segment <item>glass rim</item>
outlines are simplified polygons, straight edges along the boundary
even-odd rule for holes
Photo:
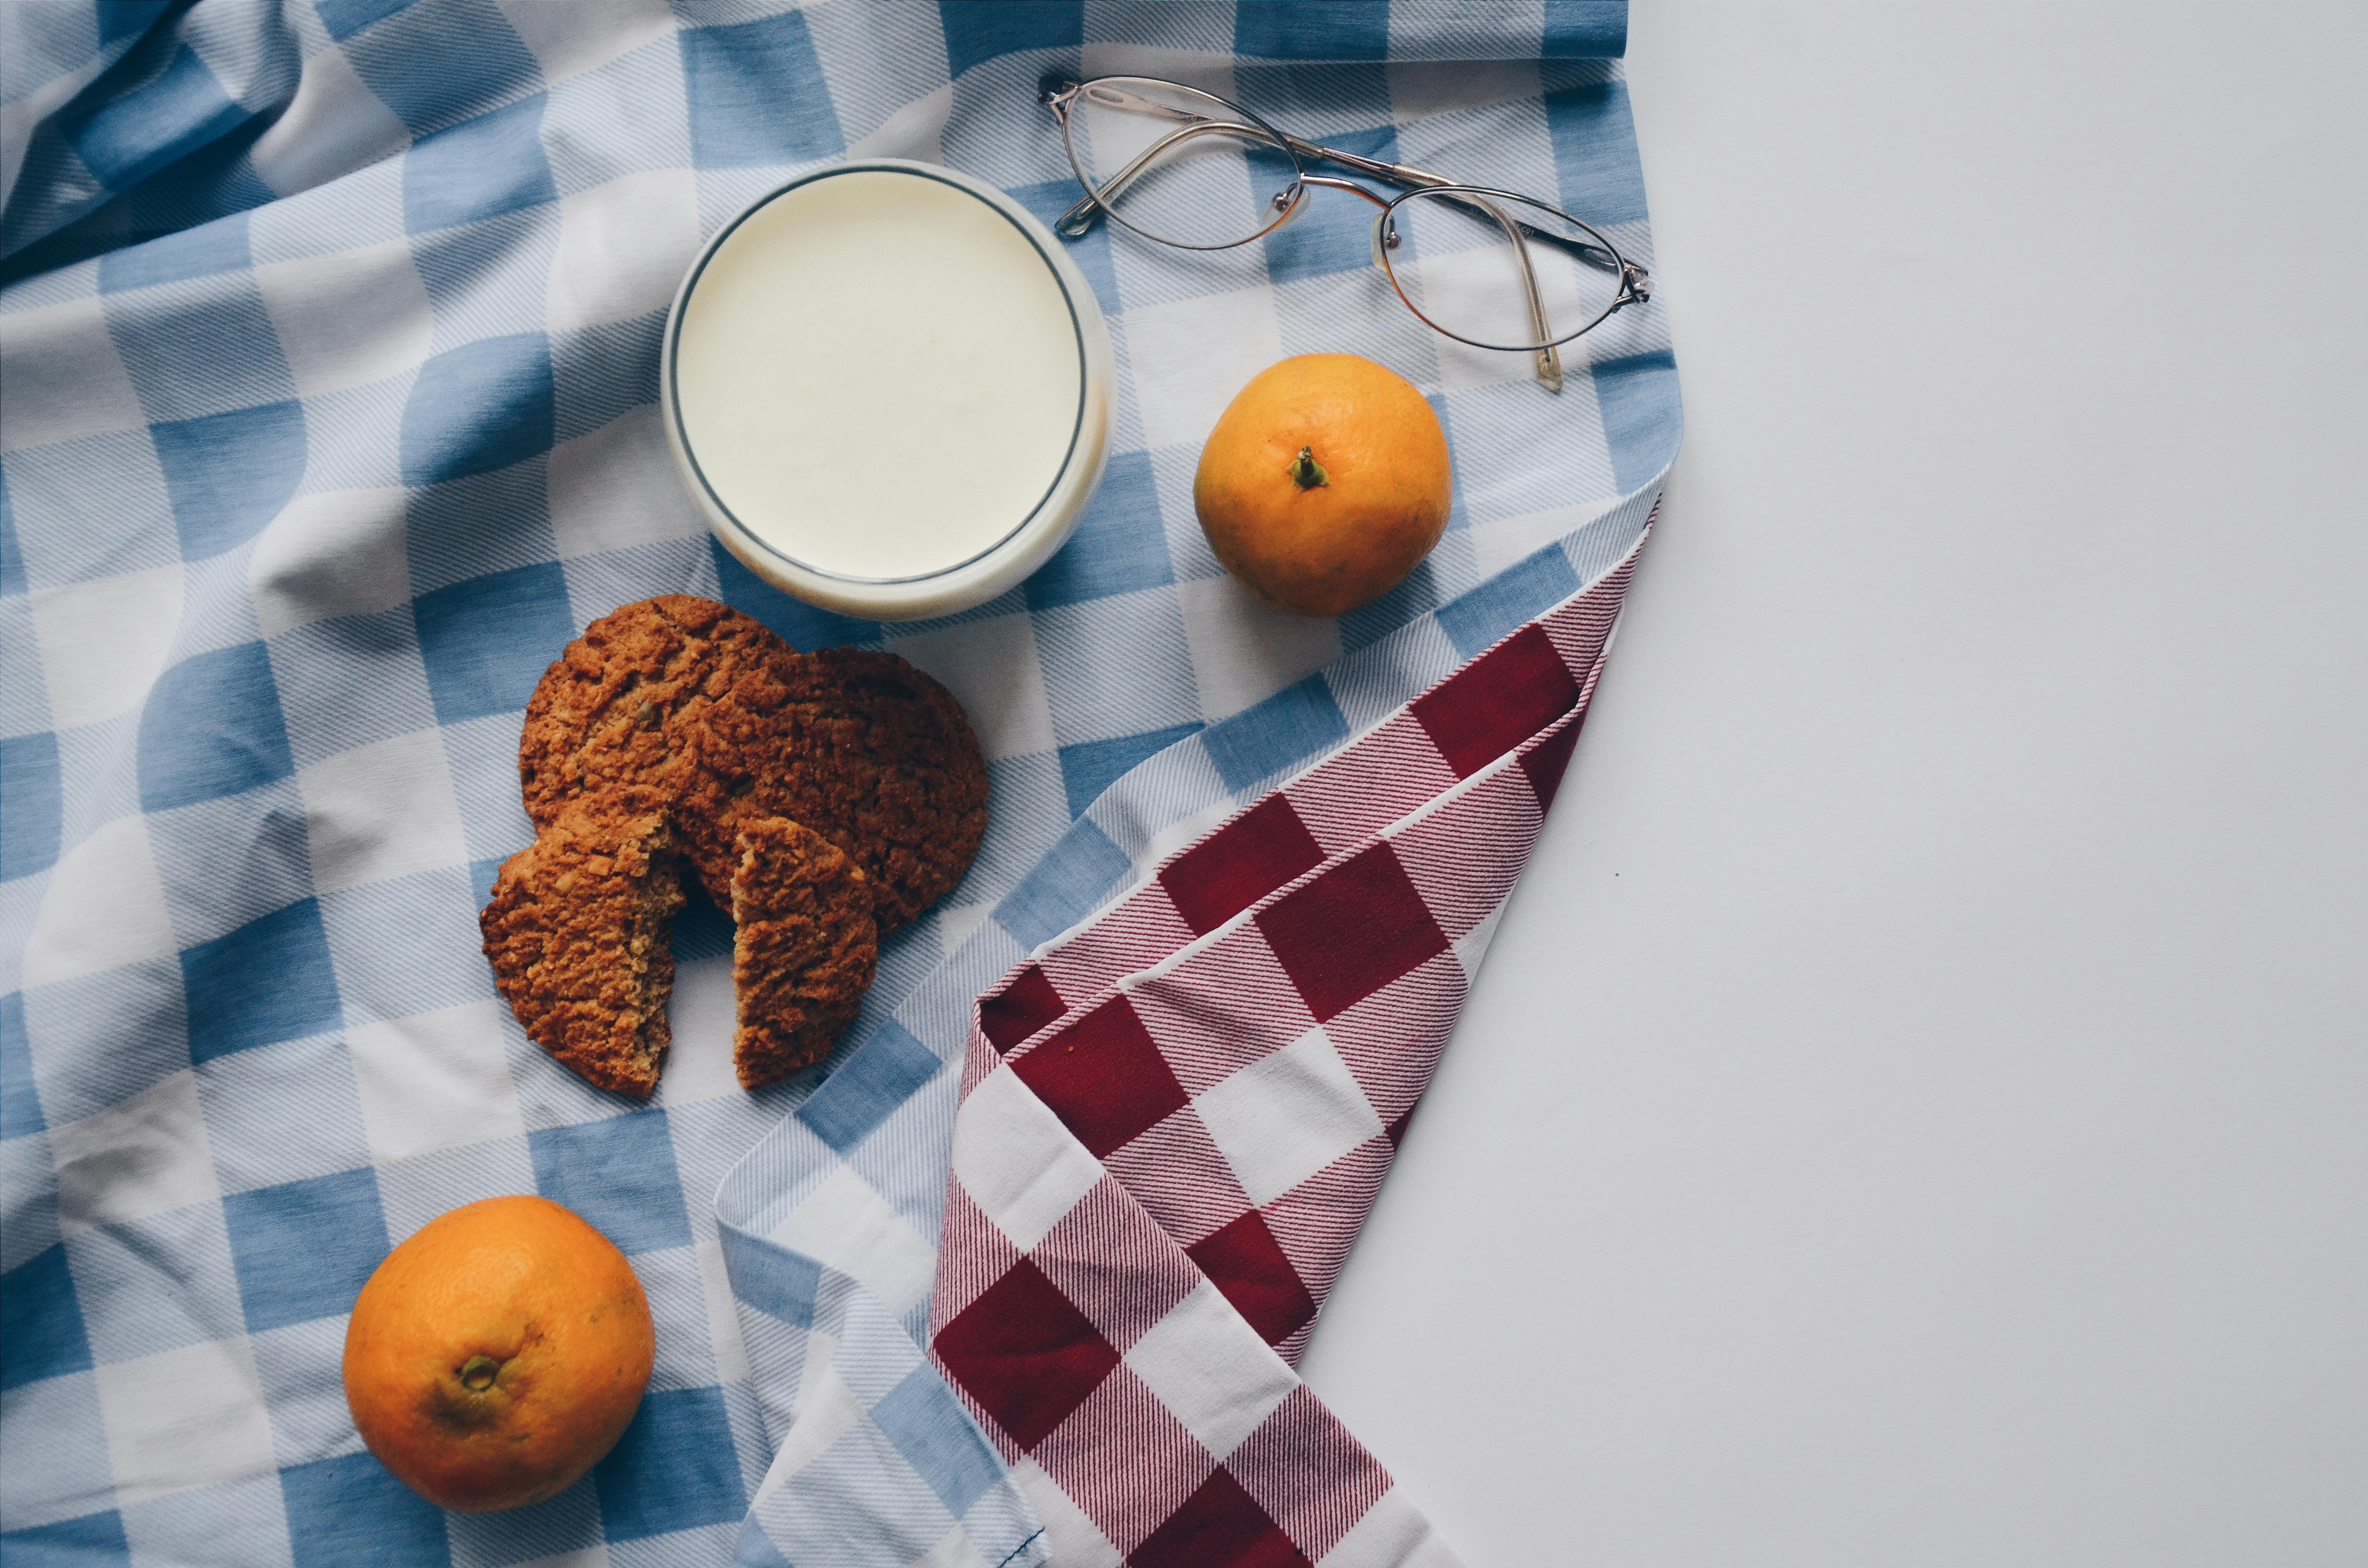
[[[879,158],[828,165],[791,176],[752,199],[702,245],[681,283],[663,330],[660,357],[662,416],[679,467],[695,483],[695,495],[712,507],[710,528],[723,538],[716,517],[729,523],[729,534],[771,560],[824,583],[859,591],[911,588],[945,581],[984,562],[1034,528],[1076,469],[1096,395],[1096,373],[1087,324],[1103,319],[1087,286],[1082,310],[1077,290],[1061,270],[1066,263],[1057,247],[1049,251],[1028,228],[1034,218],[1008,193],[962,171],[905,159]],[[676,371],[691,301],[711,264],[749,221],[795,190],[832,178],[866,173],[925,178],[954,188],[980,202],[1017,231],[1045,266],[1061,295],[1077,342],[1078,403],[1065,451],[1045,491],[1006,534],[962,560],[910,575],[864,575],[829,568],[803,559],[767,537],[735,510],[700,462]]]
[[[1419,187],[1404,192],[1386,203],[1374,219],[1375,252],[1395,294],[1406,308],[1431,329],[1457,342],[1492,352],[1536,352],[1562,346],[1591,331],[1615,313],[1623,302],[1622,283],[1629,263],[1613,242],[1592,225],[1558,208],[1521,193],[1475,185],[1459,184]],[[1613,261],[1608,303],[1581,325],[1547,340],[1515,343],[1486,342],[1460,334],[1436,321],[1408,297],[1392,261],[1389,247],[1379,241],[1382,229],[1401,207],[1418,199],[1468,195],[1511,202],[1554,215],[1582,232],[1593,244],[1601,248]]]
[[[1174,248],[1207,252],[1236,248],[1266,236],[1289,219],[1305,199],[1304,167],[1284,134],[1258,115],[1220,96],[1185,83],[1130,74],[1107,74],[1078,81],[1070,111],[1059,118],[1064,152],[1078,185],[1106,218],[1153,242]],[[1157,233],[1128,220],[1087,174],[1073,138],[1077,104],[1082,103],[1092,87],[1102,83],[1121,83],[1186,91],[1217,103],[1269,139],[1274,149],[1289,160],[1293,174],[1286,190],[1290,198],[1265,225],[1240,238],[1212,244],[1198,244]]]

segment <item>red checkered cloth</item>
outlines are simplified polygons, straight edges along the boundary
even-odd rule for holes
[[[1058,1564],[1326,1564],[1328,1568],[1455,1561],[1381,1468],[1292,1370],[1429,1077],[1570,756],[1635,558],[1594,586],[1519,630],[1340,752],[1179,852],[1129,895],[1017,970],[979,1002],[969,1040],[931,1316],[932,1355],[1043,1515]]]

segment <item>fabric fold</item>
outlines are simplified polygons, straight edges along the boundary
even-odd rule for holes
[[[1034,85],[1047,73],[1143,71],[1205,83],[1308,137],[1556,199],[1651,262],[1614,4],[1010,6],[860,0],[550,6],[491,0],[203,0],[0,9],[0,1294],[7,1304],[0,1556],[507,1564],[586,1554],[638,1562],[986,1563],[1212,1554],[1227,1531],[1350,1563],[1444,1553],[1411,1494],[1325,1416],[1290,1372],[1414,1103],[1573,731],[1497,761],[1587,678],[1535,644],[1634,557],[1679,436],[1675,365],[1657,303],[1567,345],[1564,392],[1429,333],[1393,300],[1349,201],[1223,256],[1167,252],[1099,230],[1073,250],[1110,322],[1120,369],[1110,469],[1070,545],[1024,587],[959,618],[894,626],[832,617],[775,593],[712,544],[673,476],[655,399],[666,304],[700,239],[744,202],[832,157],[882,153],[947,162],[1054,216],[1076,189]],[[514,771],[521,708],[546,664],[595,616],[661,592],[723,597],[804,648],[843,643],[899,653],[956,690],[987,745],[996,818],[967,882],[886,945],[864,1016],[821,1073],[746,1095],[728,1067],[730,930],[711,910],[677,923],[676,1055],[650,1103],[603,1096],[527,1042],[491,985],[475,925],[495,867],[531,840]],[[438,1211],[499,1192],[541,1192],[585,1214],[633,1261],[659,1321],[659,1371],[617,1450],[562,1497],[511,1516],[442,1515],[405,1491],[362,1449],[336,1392],[342,1317],[376,1260]],[[1338,622],[1263,611],[1224,577],[1192,516],[1194,455],[1232,391],[1276,358],[1359,352],[1413,380],[1449,430],[1457,485],[1447,535],[1406,584]],[[993,1248],[1041,1222],[1039,1274],[1099,1331],[1042,1347],[1126,1415],[1201,1435],[1133,1451],[1149,1488],[1132,1502],[1089,1485],[1092,1403],[1006,1408],[931,1358],[956,1310],[1015,1272]],[[1230,942],[1314,957],[1297,974],[1344,974],[1320,892],[1416,889],[1415,1045],[1374,1051],[1355,979],[1200,983]],[[1057,1072],[1046,1040],[1119,997],[1187,1100],[1144,1127]],[[1483,835],[1423,827],[1519,774],[1531,801]],[[1133,1237],[1099,1284],[1080,1230]],[[1298,1011],[1309,1024],[1255,1058],[1225,1054]],[[1326,1476],[1299,1514],[1273,1487],[1295,1465]],[[1449,681],[1474,659],[1506,677],[1484,694]],[[1207,1358],[1242,1382],[1194,1403]]]
[[[1057,936],[1024,950],[998,912],[837,1069],[860,1084],[897,1041],[946,1038],[951,997],[966,997],[959,1074],[934,1071],[905,1103],[895,1172],[945,1172],[941,1209],[837,1230],[818,1221],[858,1191],[886,1208],[851,1161],[816,1176],[811,1101],[726,1180],[718,1207],[795,1236],[801,1267],[878,1268],[882,1238],[927,1233],[936,1244],[930,1290],[903,1322],[962,1397],[964,1436],[982,1430],[1042,1523],[1055,1562],[1258,1560],[1269,1549],[1355,1564],[1455,1561],[1415,1505],[1290,1371],[1395,1152],[1571,755],[1649,528],[1656,492],[1647,492],[1318,677],[1328,699],[1377,716],[1361,733],[1317,746],[1271,788],[1258,779],[1215,810],[1176,786],[1205,766],[1181,744],[1127,775],[1080,821],[1131,868],[1118,884],[1057,917]],[[1237,1432],[1221,1416],[1205,1439],[1171,1412],[1123,1354],[1178,1312],[1138,1358],[1198,1417],[1193,1389],[1224,1388],[1236,1360],[1254,1388],[1217,1403],[1260,1417]],[[827,1467],[800,1392],[765,1485]],[[894,1489],[896,1467],[860,1466],[800,1485]],[[1491,628],[1496,638],[1467,662],[1438,634],[1440,620]],[[750,1204],[803,1163],[794,1196],[765,1211]]]
[[[1172,858],[1118,906],[1035,957],[982,999],[966,1052],[930,1324],[931,1355],[1009,1462],[1027,1463],[1075,1506],[1048,1516],[1058,1562],[1393,1563],[1445,1555],[1428,1535],[1382,1550],[1352,1537],[1391,1493],[1387,1473],[1291,1371],[1429,1080],[1567,760],[1629,578],[1633,559],[1586,593],[1518,631],[1375,730]],[[1081,998],[1008,1045],[989,1037],[1058,994]],[[1429,776],[1445,787],[1395,821],[1389,781]],[[1340,846],[1312,869],[1304,856],[1326,839]]]

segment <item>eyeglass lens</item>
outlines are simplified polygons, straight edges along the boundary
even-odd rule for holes
[[[1489,348],[1525,349],[1567,341],[1610,313],[1619,297],[1620,275],[1616,259],[1592,231],[1549,208],[1518,198],[1425,191],[1397,202],[1381,221],[1381,257],[1402,298],[1428,323],[1454,337]]]
[[[1172,245],[1200,249],[1224,248],[1252,240],[1279,223],[1299,193],[1300,167],[1276,136],[1222,100],[1178,85],[1140,78],[1114,77],[1089,82],[1071,101],[1064,128],[1070,158],[1079,179],[1094,191],[1111,216],[1146,236]]]

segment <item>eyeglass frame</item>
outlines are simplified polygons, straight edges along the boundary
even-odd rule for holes
[[[1304,210],[1309,186],[1346,191],[1379,208],[1372,233],[1372,256],[1402,303],[1427,326],[1455,341],[1493,352],[1530,352],[1537,380],[1551,392],[1560,392],[1564,381],[1558,347],[1594,329],[1624,307],[1650,301],[1652,281],[1646,270],[1625,258],[1601,231],[1557,207],[1520,193],[1466,183],[1409,165],[1393,164],[1290,136],[1235,103],[1187,83],[1116,74],[1080,81],[1052,75],[1040,82],[1039,97],[1056,120],[1069,164],[1086,196],[1052,224],[1064,242],[1083,238],[1099,215],[1155,243],[1198,252],[1236,248],[1277,232]],[[1401,243],[1392,218],[1400,204],[1430,195],[1464,199],[1505,229],[1519,259],[1533,330],[1542,335],[1551,332],[1529,255],[1528,239],[1544,242],[1619,276],[1612,301],[1583,326],[1542,343],[1519,347],[1482,343],[1440,325],[1407,297],[1386,254]],[[1265,226],[1242,238],[1215,244],[1191,244],[1152,233],[1127,220],[1112,203],[1119,188],[1178,142],[1213,132],[1248,132],[1279,147],[1292,163],[1293,182],[1271,199],[1275,216]],[[1099,187],[1085,172],[1070,132],[1070,106],[1095,87],[1135,100],[1130,105],[1106,96],[1098,100],[1113,108],[1137,108],[1186,122],[1151,144]],[[1119,82],[1177,88],[1219,104],[1241,118],[1238,124],[1212,119],[1151,103],[1110,85]],[[1511,200],[1554,214],[1590,238],[1573,241],[1508,216],[1496,202]],[[1333,164],[1404,189],[1395,199],[1383,197],[1351,180],[1307,172],[1308,162]]]

